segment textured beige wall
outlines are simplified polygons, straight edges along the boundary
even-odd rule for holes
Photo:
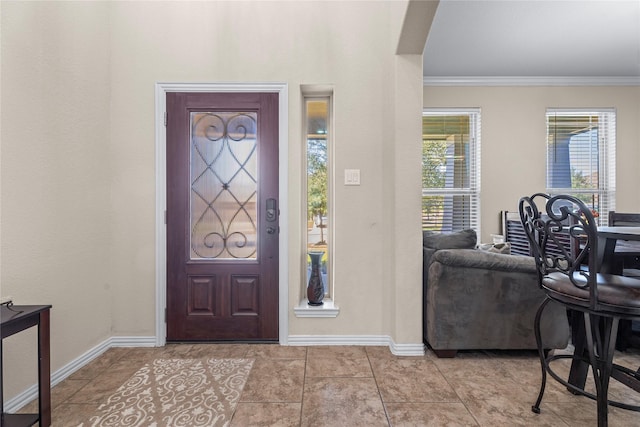
[[[392,106],[387,100],[394,92],[394,54],[396,37],[391,30],[391,9],[403,7],[401,3],[315,2],[287,2],[276,8],[272,3],[229,2],[179,3],[121,3],[113,7],[111,41],[112,86],[111,113],[111,146],[117,178],[112,187],[115,291],[113,326],[116,332],[123,335],[153,334],[154,306],[153,246],[154,148],[153,141],[154,123],[153,84],[158,81],[182,82],[237,81],[283,81],[289,84],[289,128],[290,308],[299,303],[302,288],[299,264],[302,221],[299,208],[301,191],[300,84],[333,84],[335,101],[336,233],[336,299],[342,310],[336,319],[299,319],[290,312],[289,332],[293,335],[322,334],[336,335],[391,334],[378,312],[391,309],[385,305],[384,291],[390,286],[382,280],[383,270],[390,267],[389,247],[380,236],[381,230],[391,222],[383,210],[382,182],[389,178],[379,173],[384,160],[382,150],[394,128]],[[361,168],[362,186],[346,188],[342,183],[344,168]],[[416,324],[413,342],[420,342],[420,327]]]
[[[155,82],[287,82],[289,90],[289,295],[289,334],[294,335],[390,335],[399,343],[421,343],[419,200],[419,167],[414,158],[419,146],[419,121],[421,74],[420,57],[396,58],[395,49],[407,2],[365,2],[163,2],[2,2],[2,295],[12,294],[19,303],[52,303],[52,372],[112,336],[155,336],[155,131],[154,88]],[[301,84],[333,84],[335,101],[336,233],[336,299],[342,311],[336,319],[300,319],[292,315],[304,285],[300,283],[301,209]],[[32,348],[32,335],[6,345],[6,362],[26,374],[34,363],[20,359],[19,350]],[[35,374],[23,380],[8,376],[6,398],[35,382]],[[342,185],[344,168],[360,168],[362,185],[354,188]],[[415,130],[398,129],[398,123],[415,125]],[[398,96],[412,93],[409,104]]]
[[[0,280],[2,296],[11,295],[17,304],[51,304],[52,370],[57,369],[111,336],[111,302],[113,293],[111,275],[111,222],[110,180],[112,175],[110,145],[108,9],[105,4],[51,3],[30,4],[2,2],[1,31],[2,66],[1,71],[1,149],[2,153],[1,176],[2,221],[1,227],[2,270]],[[36,382],[36,335],[34,330],[10,338],[5,344],[5,398]]]
[[[617,132],[616,179],[617,183],[616,210],[623,212],[640,212],[640,193],[637,187],[640,175],[640,87],[603,86],[599,87],[424,87],[424,107],[480,107],[482,115],[481,203],[482,241],[489,241],[491,234],[500,232],[500,210],[516,211],[519,198],[523,195],[545,190],[546,135],[545,112],[547,108],[615,108],[617,112]]]

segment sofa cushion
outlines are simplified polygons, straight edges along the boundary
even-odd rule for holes
[[[505,254],[511,254],[511,242],[503,242],[501,243],[496,243],[480,244],[477,249],[484,250],[490,252]]]
[[[534,278],[537,273],[534,257],[502,254],[479,250],[442,250],[434,253],[431,259],[432,263],[437,261],[440,264],[460,269],[465,268],[481,269],[488,271],[500,271],[530,273]]]
[[[475,230],[471,229],[466,229],[461,231],[449,233],[442,233],[430,231],[423,231],[423,247],[431,248],[436,250],[445,249],[470,249],[475,248],[477,241],[477,236]]]

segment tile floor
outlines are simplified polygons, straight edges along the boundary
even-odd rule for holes
[[[230,426],[536,426],[596,426],[596,403],[586,398],[572,395],[552,379],[549,384],[538,416],[529,409],[537,396],[540,379],[539,362],[535,352],[462,352],[454,359],[439,359],[429,351],[424,357],[399,357],[392,355],[387,347],[331,346],[303,347],[256,344],[173,344],[162,348],[112,348],[69,377],[52,389],[53,426],[75,426],[92,415],[99,403],[112,393],[143,365],[154,358],[247,357],[255,360]],[[640,413],[610,407],[609,426],[640,426]],[[640,404],[640,395],[612,381],[610,397]],[[633,349],[616,355],[615,362],[630,367],[640,367],[640,350]],[[568,372],[568,364],[560,360],[557,372]],[[32,412],[35,401],[22,410]]]

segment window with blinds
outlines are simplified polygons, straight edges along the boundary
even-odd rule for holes
[[[428,109],[423,111],[422,172],[422,230],[449,232],[470,228],[479,233],[480,217],[480,111],[476,109]]]
[[[549,109],[546,114],[547,130],[547,193],[552,194],[572,194],[580,199],[598,214],[599,224],[606,225],[608,212],[615,209],[615,124],[616,118],[615,111],[611,109],[582,111],[576,110]]]

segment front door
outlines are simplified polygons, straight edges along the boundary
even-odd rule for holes
[[[167,95],[167,341],[213,340],[237,340],[278,341],[278,93],[177,93]]]

